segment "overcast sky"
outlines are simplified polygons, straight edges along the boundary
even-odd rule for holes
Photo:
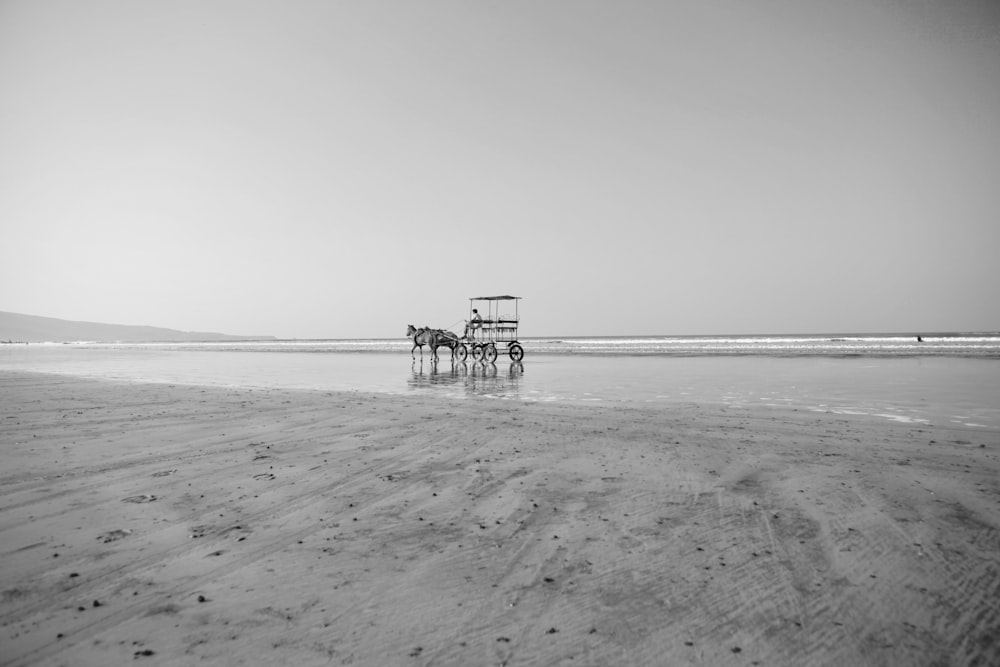
[[[80,320],[286,337],[403,337],[406,323],[447,327],[467,317],[469,296],[507,293],[521,296],[522,335],[877,332],[1000,330],[1000,3],[987,0],[457,1],[0,0],[0,310]]]

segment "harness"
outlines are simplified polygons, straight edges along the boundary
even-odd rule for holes
[[[441,345],[443,341],[448,341],[444,344],[452,348],[459,340],[458,336],[447,331],[438,329],[433,329],[426,327],[422,327],[414,330],[413,339],[415,345],[421,347],[425,344],[430,346],[434,343]],[[422,343],[420,339],[427,334],[433,335],[433,342],[425,339]]]

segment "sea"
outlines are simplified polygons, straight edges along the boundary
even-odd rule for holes
[[[436,364],[426,349],[413,359],[409,339],[268,340],[176,343],[90,343],[0,344],[0,370],[33,371],[121,381],[394,394],[419,394],[464,400],[546,401],[614,406],[650,405],[667,409],[678,404],[712,404],[736,408],[760,406],[832,414],[862,414],[897,422],[951,427],[997,440],[1000,435],[1000,332],[972,333],[554,337],[523,338],[524,358],[517,363],[509,359],[502,344],[495,364],[453,361],[444,347]]]

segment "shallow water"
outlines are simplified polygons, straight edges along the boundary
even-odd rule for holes
[[[419,393],[462,399],[476,397],[510,400],[643,404],[709,403],[739,406],[782,406],[833,413],[878,415],[895,421],[944,425],[993,432],[1000,430],[1000,359],[940,357],[899,357],[665,356],[533,354],[517,365],[502,358],[496,366],[412,360],[406,352],[332,353],[194,350],[143,346],[33,346],[11,345],[0,348],[0,369],[38,371],[117,380],[250,387],[265,387],[402,394]]]

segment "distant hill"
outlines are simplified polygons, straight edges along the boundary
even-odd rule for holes
[[[242,336],[203,332],[189,332],[157,327],[109,324],[66,320],[0,311],[0,342],[74,342],[78,341],[95,342],[183,342],[275,339],[273,336]]]

